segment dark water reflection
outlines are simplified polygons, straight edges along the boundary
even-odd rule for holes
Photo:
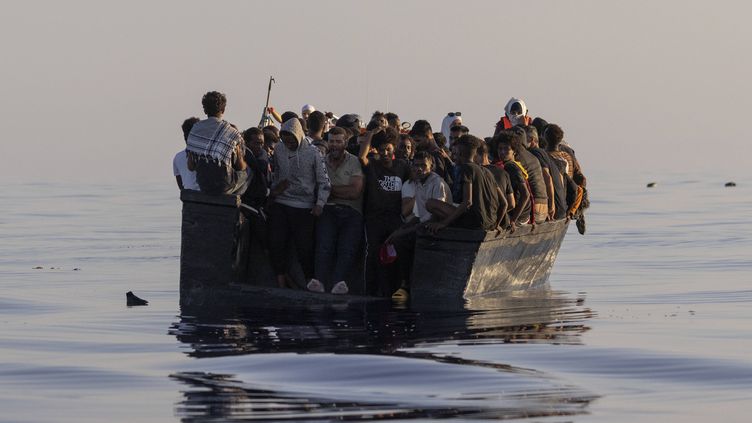
[[[594,396],[582,388],[569,386],[535,369],[517,368],[499,361],[481,361],[462,358],[461,346],[476,344],[578,344],[592,313],[579,299],[544,290],[537,292],[469,302],[459,309],[394,309],[390,303],[290,307],[284,304],[250,303],[217,309],[183,307],[179,321],[170,328],[170,333],[186,346],[186,355],[197,358],[196,370],[177,373],[170,376],[186,385],[175,413],[185,421],[260,420],[351,420],[435,418],[455,417],[499,419],[581,414]],[[432,352],[433,346],[457,345],[459,353]]]

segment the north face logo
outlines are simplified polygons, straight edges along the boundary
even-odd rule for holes
[[[384,176],[377,180],[382,190],[392,192],[397,191],[401,191],[402,187],[402,180],[397,176]]]

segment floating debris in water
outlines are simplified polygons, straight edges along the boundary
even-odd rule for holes
[[[41,266],[35,266],[37,267],[32,268],[36,270],[37,269],[43,269],[43,267]]]
[[[127,306],[143,306],[148,305],[148,301],[145,300],[138,297],[130,291],[129,290],[126,294]]]
[[[74,268],[73,271],[79,271],[82,269],[78,268]]]
[[[735,187],[737,184],[735,182],[731,181],[725,184],[725,187]]]
[[[647,184],[647,188],[651,188],[655,187],[657,183],[655,182],[650,182]]]

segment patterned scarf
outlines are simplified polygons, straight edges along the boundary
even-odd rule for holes
[[[236,146],[243,143],[242,136],[238,130],[234,128],[226,121],[211,117],[195,124],[187,140],[187,150],[195,154],[200,158],[207,160],[214,160],[222,164],[229,166],[231,162]]]

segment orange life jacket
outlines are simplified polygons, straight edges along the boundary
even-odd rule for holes
[[[503,115],[501,119],[503,127],[503,129],[509,129],[513,127],[514,126],[506,115]],[[525,126],[529,126],[532,122],[532,118],[527,115],[523,117]]]

